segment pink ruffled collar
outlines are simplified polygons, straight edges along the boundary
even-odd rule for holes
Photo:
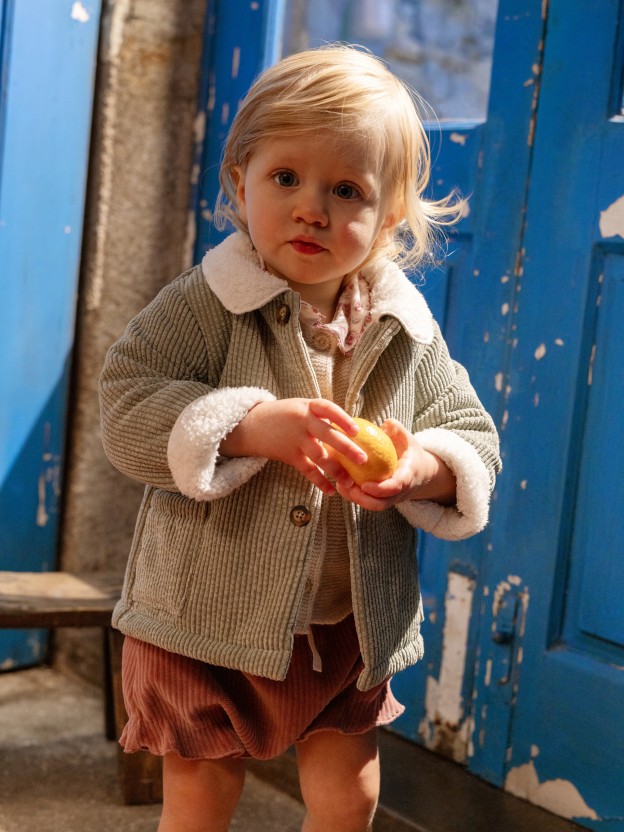
[[[370,287],[367,281],[360,273],[346,279],[341,292],[333,320],[329,323],[325,323],[325,316],[315,307],[305,301],[301,302],[300,320],[302,324],[315,330],[323,330],[336,335],[338,346],[343,353],[347,353],[353,349],[359,340],[365,329],[372,319],[371,310]]]

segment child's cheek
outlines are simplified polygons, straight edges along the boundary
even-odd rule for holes
[[[368,247],[374,239],[375,233],[375,223],[364,216],[361,220],[353,221],[348,224],[344,227],[342,236],[344,244],[354,248],[359,248]]]

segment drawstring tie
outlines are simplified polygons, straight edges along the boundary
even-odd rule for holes
[[[315,643],[313,633],[311,627],[307,630],[307,637],[309,646],[312,653],[313,659],[313,670],[317,672],[322,672],[322,659],[319,653]]]

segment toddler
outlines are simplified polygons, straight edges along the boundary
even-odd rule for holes
[[[422,198],[429,176],[428,142],[414,102],[404,85],[371,55],[344,45],[293,54],[262,74],[253,85],[233,123],[224,149],[217,219],[236,229],[197,265],[166,287],[130,324],[108,354],[101,379],[102,433],[107,456],[122,472],[146,484],[121,599],[112,623],[124,633],[123,682],[129,720],[120,742],[128,753],[142,748],[164,757],[164,800],[159,832],[217,832],[227,830],[243,786],[246,758],[271,759],[295,744],[308,832],[362,832],[370,830],[380,788],[376,726],[389,723],[404,711],[389,689],[392,675],[422,658],[421,605],[416,557],[417,529],[454,541],[479,532],[487,522],[489,498],[500,463],[496,432],[461,367],[453,361],[423,298],[402,271],[430,257],[437,228],[456,219],[462,206],[451,198],[436,203]],[[357,431],[353,416],[380,423],[398,450],[398,468],[386,481],[357,485],[327,450],[335,449],[357,464],[367,457],[352,440]]]

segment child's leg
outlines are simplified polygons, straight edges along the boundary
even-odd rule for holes
[[[379,795],[380,778],[376,728],[364,734],[356,735],[344,735],[336,731],[322,731],[311,736],[297,745],[297,751],[300,783],[307,814],[302,828],[303,832],[367,832],[372,829],[372,821]]]
[[[158,832],[226,832],[242,791],[245,775],[245,761],[237,758],[226,758],[215,760],[186,760],[175,754],[167,754],[163,761],[163,809]]]

